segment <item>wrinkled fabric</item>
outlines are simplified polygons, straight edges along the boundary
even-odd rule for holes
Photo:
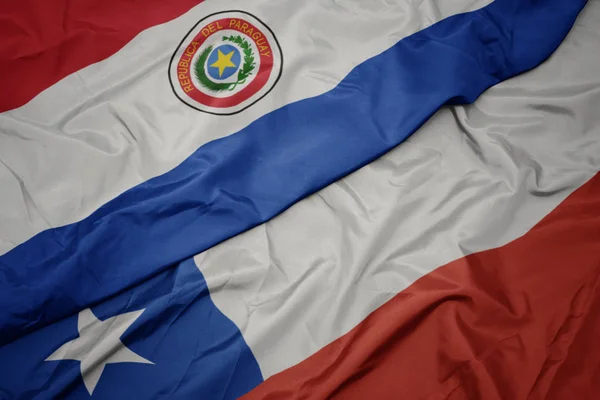
[[[578,20],[572,32],[549,60],[534,70],[489,89],[473,105],[448,107],[441,110],[408,141],[367,166],[296,205],[277,218],[198,255],[195,260],[206,278],[215,304],[239,326],[258,360],[264,376],[268,377],[303,360],[356,326],[368,315],[424,275],[447,263],[473,253],[504,245],[523,235],[600,169],[600,81],[599,30],[595,23],[600,17],[600,3],[590,2]]]
[[[363,399],[369,397],[385,399],[403,398],[418,399],[505,399],[594,398],[600,388],[598,373],[600,354],[593,346],[581,351],[597,337],[600,317],[596,308],[600,294],[600,228],[600,173],[572,194],[528,233],[505,246],[476,253],[452,262],[426,275],[376,310],[351,331],[295,366],[273,376],[243,398],[248,399]]]
[[[444,104],[472,102],[487,88],[503,80],[535,67],[557,48],[571,28],[585,1],[557,0],[541,3],[533,1],[497,0],[475,11],[450,16],[401,40],[383,52],[357,65],[332,89],[320,95],[291,103],[264,115],[234,134],[206,143],[197,149],[176,167],[125,191],[80,221],[43,231],[0,257],[4,279],[0,279],[0,343],[9,342],[23,332],[34,330],[123,291],[191,256],[270,219],[303,198],[366,164],[405,140]],[[111,95],[129,97],[136,92],[125,90]],[[245,117],[231,120],[233,125],[253,114],[241,113]],[[173,96],[160,96],[159,101],[173,101]],[[23,297],[30,299],[27,305],[15,300]],[[142,101],[149,102],[155,97],[142,95]],[[52,275],[47,274],[48,264],[53,266]],[[551,31],[540,29],[547,25],[553,26]],[[277,98],[274,90],[269,99]],[[199,129],[211,127],[201,124]]]
[[[464,398],[520,398],[560,394],[565,381],[585,398],[591,386],[569,373],[569,366],[577,363],[596,329],[593,319],[593,270],[597,248],[597,179],[589,181],[600,168],[598,57],[598,2],[590,2],[573,31],[550,60],[534,70],[490,89],[474,105],[444,107],[414,136],[378,160],[299,203],[275,219],[181,263],[189,248],[180,251],[176,261],[166,256],[163,271],[149,268],[134,279],[118,267],[109,288],[90,305],[101,319],[145,308],[143,321],[126,334],[127,343],[157,366],[125,367],[99,379],[96,397],[136,397],[136,390],[178,398],[204,396],[231,399],[269,377],[273,377],[248,396],[258,398],[395,397]],[[44,358],[78,335],[76,314],[67,312],[58,323],[40,323],[26,306],[20,316],[37,329],[1,347],[0,357],[12,374],[0,379],[0,393],[18,378],[30,385],[55,385],[46,397],[87,397],[76,364],[49,364]],[[103,274],[114,267],[107,251],[80,258],[77,265],[105,264],[89,271],[100,288],[107,283]],[[79,128],[88,146],[111,153],[110,142],[89,132],[83,122]],[[39,354],[27,353],[31,378],[18,369],[14,354],[29,351],[31,342],[40,348]],[[146,261],[162,249],[140,240],[133,248]],[[253,210],[253,201],[223,189],[219,194]],[[72,294],[67,285],[57,286],[57,295],[78,302],[89,293]],[[59,221],[76,220],[82,216],[70,206],[53,216]],[[28,180],[11,170],[11,179],[27,193]],[[431,3],[423,3],[424,15],[445,15]],[[166,219],[179,211],[169,203],[158,211]],[[158,171],[176,158],[162,163],[149,157],[150,171]],[[365,11],[357,3],[337,2],[352,13]],[[107,178],[104,189],[110,187],[113,195],[128,187],[115,185]],[[26,196],[17,204],[28,210],[38,206]],[[575,274],[562,267],[571,260],[579,268]],[[576,235],[567,229],[573,220],[581,225]],[[514,365],[527,367],[528,376],[515,373]],[[72,237],[56,235],[53,239],[66,244]],[[105,200],[93,199],[86,206],[92,209]],[[571,235],[575,247],[557,239]],[[111,238],[111,245],[127,239],[125,235]],[[35,234],[33,229],[7,247]],[[360,335],[376,339],[364,346]],[[41,376],[47,368],[53,368],[53,377]],[[143,180],[155,174],[149,173],[131,178]],[[561,303],[553,308],[543,308],[553,300]],[[151,75],[153,64],[138,76]],[[300,53],[296,74],[303,72]],[[185,238],[199,247],[196,236]],[[68,198],[78,204],[84,195]],[[539,258],[546,245],[553,250]],[[130,130],[132,119],[124,119],[124,125]],[[130,146],[140,146],[134,134]],[[163,143],[156,137],[157,155]],[[37,386],[21,397],[36,394]],[[151,131],[149,121],[140,131]],[[515,335],[505,336],[507,325]],[[175,226],[171,235],[182,235]],[[563,356],[572,347],[575,355]],[[95,224],[109,224],[102,217]],[[542,288],[542,296],[530,290]],[[349,84],[348,93],[359,89]],[[553,367],[564,360],[566,367]]]
[[[118,3],[119,12],[115,14],[115,1],[91,0],[72,2],[68,0],[22,0],[3,2],[0,14],[0,36],[3,40],[0,44],[0,85],[7,94],[0,97],[0,113],[24,105],[42,91],[67,76],[89,65],[100,61],[116,52],[136,36],[140,31],[168,21],[182,14],[203,0],[179,0],[166,3],[160,0],[137,0]]]
[[[34,46],[26,32],[32,5],[18,1],[12,6],[22,14],[12,22],[25,24],[20,31],[5,25],[7,51],[1,62],[7,65],[5,74],[0,74],[2,87],[18,82],[23,86],[44,78],[35,88],[37,96],[23,106],[0,114],[0,185],[4,188],[0,200],[0,256],[43,231],[80,221],[127,190],[166,173],[176,167],[203,145],[235,133],[263,115],[288,104],[320,95],[332,89],[357,65],[389,48],[400,40],[450,16],[477,9],[489,4],[492,0],[461,0],[440,8],[431,0],[412,3],[404,0],[359,2],[321,0],[304,4],[292,1],[276,6],[270,1],[244,1],[236,0],[202,3],[183,13],[192,1],[180,0],[170,6],[170,12],[184,14],[170,22],[154,26],[163,7],[159,2],[146,4],[147,11],[140,13],[136,9],[123,8],[120,1],[106,2],[102,12],[87,10],[98,8],[94,0],[61,7],[70,11],[65,32],[56,28],[63,25],[63,15],[49,14],[45,23],[37,23],[44,32],[44,41],[36,44],[46,50],[29,50],[42,58],[15,60],[9,55],[12,48]],[[285,72],[271,94],[243,113],[224,117],[199,112],[184,105],[173,93],[166,75],[170,58],[180,42],[194,24],[207,15],[225,10],[238,8],[260,16],[273,29],[284,52]],[[19,67],[21,63],[74,64],[65,70],[43,69],[42,73]],[[90,32],[85,28],[70,32],[84,16],[105,28]],[[197,169],[213,165],[224,156],[218,154],[203,162]],[[53,38],[64,46],[55,48],[44,42]],[[111,11],[124,16],[116,20],[105,17]],[[85,46],[96,35],[101,46]],[[69,40],[71,36],[88,38],[81,43]],[[336,34],[348,26],[355,27],[344,35]],[[138,29],[139,35],[130,38],[131,29]],[[131,40],[121,49],[119,44]],[[135,25],[129,23],[130,18],[137,21]],[[88,65],[92,59],[99,63]],[[46,56],[59,60],[46,60]]]

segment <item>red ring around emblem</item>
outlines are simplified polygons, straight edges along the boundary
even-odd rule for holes
[[[211,22],[201,28],[196,36],[192,39],[179,59],[177,65],[182,62],[187,63],[182,59],[186,56],[189,61],[194,56],[196,52],[208,38],[222,30],[235,30],[242,33],[247,36],[255,43],[256,47],[261,49],[257,42],[264,38],[263,46],[269,47],[259,52],[260,58],[260,66],[256,76],[247,86],[240,91],[229,97],[220,98],[211,96],[202,92],[192,83],[193,81],[190,76],[190,67],[188,62],[187,72],[178,73],[178,75],[185,75],[183,79],[179,78],[178,83],[183,91],[191,98],[199,103],[203,104],[210,107],[221,108],[226,108],[236,106],[249,98],[260,90],[267,82],[273,69],[273,54],[271,46],[265,34],[249,22],[238,18],[225,18]],[[245,33],[252,29],[252,34],[249,36]],[[204,33],[207,29],[211,33],[207,35]],[[186,85],[181,83],[186,81],[191,83]],[[195,47],[191,44],[195,42],[198,43]],[[235,24],[240,21],[244,24]],[[244,30],[240,29],[244,26]]]

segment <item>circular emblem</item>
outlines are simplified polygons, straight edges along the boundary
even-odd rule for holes
[[[210,114],[230,115],[244,110],[265,96],[276,84],[281,74],[283,61],[280,47],[272,31],[257,18],[243,11],[227,11],[213,14],[199,21],[184,38],[171,58],[169,69],[169,79],[175,95],[182,101],[191,107]]]

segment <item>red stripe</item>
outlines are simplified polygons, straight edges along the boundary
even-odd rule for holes
[[[89,65],[111,56],[142,31],[148,28],[171,20],[183,14],[203,0],[75,0],[17,0],[3,2],[0,12],[0,85],[2,92],[0,99],[0,112],[18,107],[26,103],[42,91],[65,77]]]
[[[354,329],[301,363],[270,378],[243,398],[248,399],[475,399],[585,399],[596,398],[600,392],[600,349],[597,343],[600,332],[600,174],[579,189],[524,236],[502,247],[471,255],[453,262],[422,278],[373,313]]]

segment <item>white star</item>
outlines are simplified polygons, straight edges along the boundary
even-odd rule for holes
[[[81,374],[85,385],[90,395],[92,394],[106,365],[112,363],[121,363],[126,362],[152,364],[153,363],[138,355],[125,346],[120,339],[123,334],[145,310],[140,310],[118,315],[100,322],[89,308],[80,312],[78,316],[78,325],[79,337],[64,344],[48,357],[45,361],[72,360],[80,361]]]

